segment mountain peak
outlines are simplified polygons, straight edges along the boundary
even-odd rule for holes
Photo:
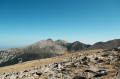
[[[48,38],[47,41],[54,41],[50,38]]]

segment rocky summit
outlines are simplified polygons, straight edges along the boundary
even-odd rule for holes
[[[47,59],[36,60],[28,62],[22,63],[16,65],[8,66],[0,68],[0,79],[120,79],[120,48],[113,48],[115,49],[107,50],[86,50],[73,53],[66,54],[62,56],[59,56]],[[47,64],[42,64],[42,63],[46,63]],[[30,66],[29,67],[29,68],[26,67]],[[19,68],[20,67],[22,68]]]

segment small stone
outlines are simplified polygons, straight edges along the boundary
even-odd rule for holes
[[[26,79],[36,79],[33,77],[26,77],[28,78],[23,78]]]

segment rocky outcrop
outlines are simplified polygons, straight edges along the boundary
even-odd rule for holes
[[[64,59],[60,61],[55,62],[51,64],[40,66],[36,66],[32,69],[21,71],[9,73],[5,73],[0,75],[0,79],[31,79],[119,79],[120,75],[120,64],[119,59],[120,53],[119,53],[115,51],[103,51],[101,52],[97,51],[99,52],[87,53],[81,53],[77,54],[74,56],[67,59]]]

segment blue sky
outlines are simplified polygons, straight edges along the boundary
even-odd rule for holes
[[[106,41],[120,38],[120,0],[0,0],[0,46],[22,46],[26,45],[31,44],[40,40],[51,38],[54,40],[61,39],[65,40],[69,42],[78,41],[89,44],[94,44],[95,42],[102,41]]]

